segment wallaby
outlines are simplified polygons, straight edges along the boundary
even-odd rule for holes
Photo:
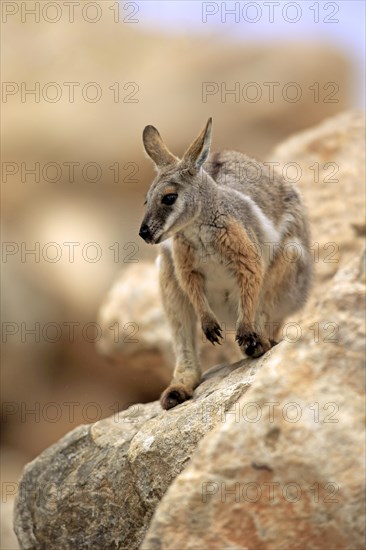
[[[312,256],[310,250],[308,221],[299,193],[281,174],[269,173],[269,167],[241,153],[230,151],[210,154],[212,119],[210,118],[201,134],[193,141],[181,160],[168,150],[156,128],[150,125],[144,128],[143,141],[146,152],[155,164],[158,174],[149,189],[146,198],[147,210],[138,233],[149,244],[161,243],[159,256],[160,282],[164,308],[171,326],[176,362],[172,383],[161,395],[161,407],[168,409],[192,397],[194,388],[200,383],[201,374],[196,341],[196,324],[198,316],[204,334],[213,344],[222,342],[222,326],[235,326],[236,340],[242,352],[248,356],[259,357],[277,343],[285,318],[303,306],[307,297],[312,277]]]

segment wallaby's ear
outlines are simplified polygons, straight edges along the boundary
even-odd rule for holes
[[[182,161],[182,165],[188,168],[190,173],[196,173],[201,167],[206,160],[210,151],[211,140],[212,118],[210,117],[205,127],[197,138],[193,142],[187,150],[184,155]]]
[[[179,163],[179,159],[172,154],[167,148],[164,143],[158,131],[154,126],[149,125],[144,128],[143,135],[143,141],[145,150],[148,155],[153,161],[158,168]]]

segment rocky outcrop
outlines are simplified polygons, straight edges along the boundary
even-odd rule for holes
[[[80,426],[47,450],[26,467],[20,486],[15,515],[15,530],[23,548],[51,549],[116,548],[138,548],[149,524],[152,514],[172,481],[187,465],[200,441],[249,388],[256,373],[263,363],[264,359],[256,361],[246,360],[234,365],[217,367],[207,373],[204,381],[196,391],[194,399],[168,412],[162,411],[159,403],[137,404],[124,411],[90,426]]]
[[[174,550],[205,548],[247,548],[251,550],[308,549],[363,549],[365,537],[364,496],[365,490],[364,385],[365,381],[364,356],[365,265],[358,259],[337,275],[314,312],[312,320],[296,344],[284,341],[275,348],[256,376],[251,388],[225,415],[225,420],[202,440],[191,463],[172,484],[158,508],[142,547],[143,550],[169,549]]]
[[[156,513],[142,546],[144,550],[198,548],[248,548],[252,549],[323,548],[356,549],[363,545],[364,445],[364,366],[363,362],[365,270],[358,259],[337,274],[314,311],[310,325],[302,328],[302,335],[294,344],[289,337],[258,360],[247,359],[230,366],[219,366],[207,372],[193,399],[169,411],[162,411],[158,402],[136,406],[91,426],[80,426],[25,468],[16,507],[15,530],[23,548],[138,548],[157,506]]]

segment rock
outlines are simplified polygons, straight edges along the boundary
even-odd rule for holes
[[[164,353],[169,351],[171,337],[170,337],[168,325],[163,312],[159,294],[158,270],[155,264],[148,262],[140,262],[130,265],[123,271],[109,292],[99,312],[99,323],[102,329],[102,336],[97,344],[101,353],[110,357],[117,357],[121,354],[124,358],[142,351],[149,351],[158,348]],[[111,330],[111,327],[118,328],[118,337],[116,339],[116,330]]]
[[[136,406],[93,425],[79,427],[43,453],[25,468],[16,504],[15,529],[22,548],[139,548],[154,511],[158,507],[143,545],[142,549],[239,548],[276,550],[282,548],[362,548],[363,535],[364,455],[364,371],[363,362],[365,271],[358,258],[332,280],[314,312],[311,325],[296,344],[284,341],[258,360],[247,359],[233,365],[219,366],[207,372],[193,399],[169,411],[162,411],[157,402]]]
[[[364,548],[365,449],[364,428],[365,403],[364,394],[364,353],[365,269],[357,258],[351,265],[340,271],[331,283],[313,314],[312,324],[296,345],[283,341],[268,354],[251,387],[226,414],[224,421],[202,440],[191,462],[172,484],[158,507],[141,550],[212,548],[243,548],[252,550],[311,549],[329,548],[354,550]],[[314,338],[313,327],[319,327],[319,338]]]
[[[15,530],[22,548],[46,549],[51,548],[138,548],[146,531],[153,512],[172,481],[188,464],[200,439],[212,429],[226,409],[230,408],[247,390],[264,359],[256,361],[246,360],[234,365],[217,367],[207,374],[204,381],[196,391],[194,399],[170,411],[163,411],[158,402],[143,405],[139,404],[109,418],[88,426],[80,426],[44,452],[26,467],[20,484],[15,513]]]

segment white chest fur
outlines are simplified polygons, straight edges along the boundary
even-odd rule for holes
[[[205,293],[210,306],[217,316],[219,322],[229,324],[235,326],[239,302],[239,289],[235,275],[222,258],[209,245],[208,247],[196,242],[195,242],[197,253],[195,267],[204,277]]]

